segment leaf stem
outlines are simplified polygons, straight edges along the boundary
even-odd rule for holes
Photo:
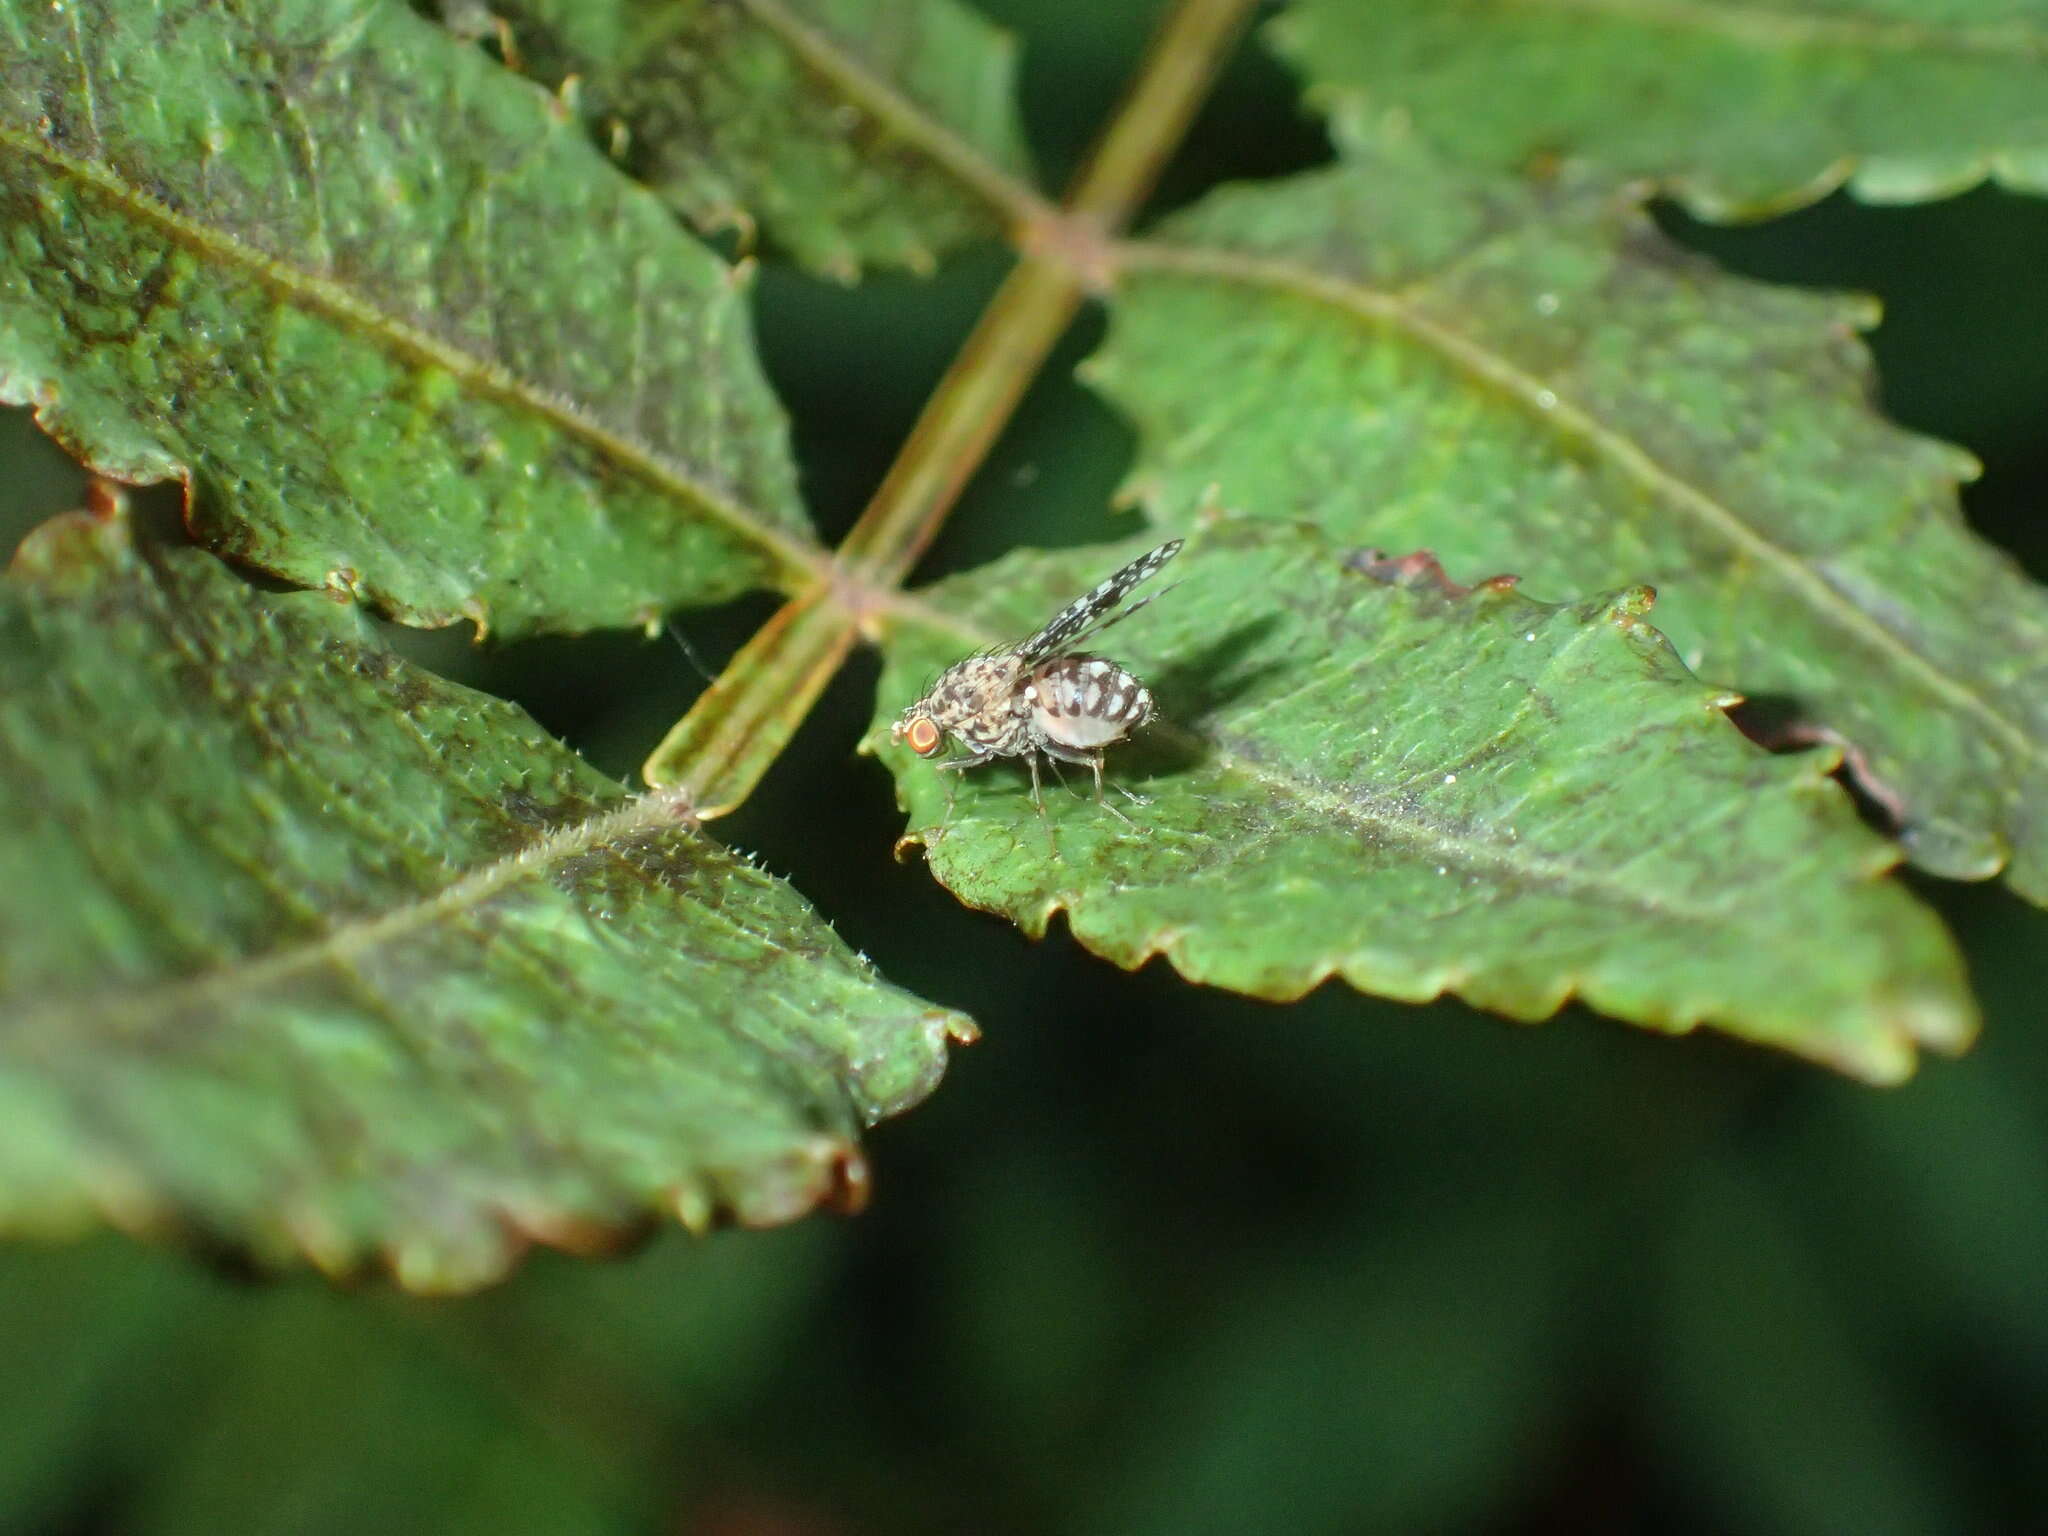
[[[841,558],[860,576],[893,584],[902,581],[926,549],[1088,292],[1106,290],[1111,277],[1110,242],[1137,211],[1181,138],[1251,10],[1254,0],[1179,0],[1158,30],[1128,94],[1076,178],[1060,213],[1032,219],[1020,232],[1021,256],[931,397],[890,470],[840,549]]]
[[[784,605],[745,645],[665,737],[643,767],[643,776],[651,786],[683,791],[700,819],[716,818],[736,809],[769,768],[810,706],[839,669],[857,637],[857,627],[844,602],[832,601],[834,588],[823,584],[811,587]],[[802,700],[802,709],[791,715],[791,700]]]
[[[1020,259],[974,327],[837,556],[835,571],[800,592],[739,654],[650,757],[642,774],[655,787],[688,786],[703,817],[721,815],[742,803],[808,713],[863,629],[871,630],[940,528],[1087,294],[1108,287],[1114,238],[1139,209],[1200,105],[1256,0],[1178,0],[1159,27],[1131,88],[1057,211],[1002,194],[995,199],[1016,218]],[[743,0],[748,9],[822,70],[832,70],[829,46],[809,33],[774,0]]]

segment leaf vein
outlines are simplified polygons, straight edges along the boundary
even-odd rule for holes
[[[814,72],[838,89],[850,102],[864,110],[1020,228],[1058,217],[1055,210],[1031,185],[1005,171],[908,97],[776,0],[736,0],[742,10]]]
[[[1902,636],[1848,598],[1818,572],[1743,518],[1735,509],[1664,465],[1642,446],[1499,352],[1427,315],[1401,297],[1287,261],[1138,240],[1120,247],[1120,262],[1128,270],[1150,270],[1274,290],[1318,302],[1366,322],[1389,326],[1475,378],[1492,385],[1535,419],[1597,451],[1636,484],[1769,571],[1813,611],[1866,646],[1927,692],[1976,717],[2026,758],[2048,759],[2048,748],[1975,689],[1941,669]]]
[[[500,363],[480,357],[370,304],[342,284],[292,264],[233,235],[174,210],[102,164],[73,155],[12,124],[0,123],[0,151],[9,149],[103,195],[190,249],[251,274],[295,305],[375,339],[412,362],[438,367],[476,391],[530,412],[566,436],[591,447],[669,499],[689,505],[747,541],[771,553],[787,571],[821,576],[831,558],[823,548],[778,529],[665,455],[601,423],[576,401],[515,376]]]
[[[143,989],[130,989],[24,1010],[1,1025],[13,1041],[55,1050],[74,1037],[70,1026],[81,1017],[122,1024],[137,1032],[197,1004],[230,1002],[322,965],[340,967],[375,946],[399,940],[434,923],[479,907],[508,887],[544,872],[564,861],[632,835],[677,826],[693,820],[686,794],[658,791],[631,799],[616,809],[546,833],[533,842],[476,869],[439,890],[402,903],[382,913],[342,923],[317,936],[258,957],[232,962],[201,974]]]

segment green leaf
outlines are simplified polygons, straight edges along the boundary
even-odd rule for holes
[[[622,125],[626,164],[699,228],[752,227],[813,271],[850,282],[867,263],[929,272],[939,256],[971,239],[999,236],[1002,177],[1028,187],[1030,168],[1016,109],[1014,48],[1009,37],[952,0],[743,0],[734,4],[656,0],[511,0],[491,6],[528,71],[549,82],[576,77],[578,103],[596,123]]]
[[[392,0],[288,0],[253,7],[210,0],[10,7],[0,22],[0,400],[36,403],[46,426],[96,469],[133,482],[185,475],[193,484],[195,526],[217,549],[298,582],[358,592],[411,621],[438,625],[466,616],[506,632],[653,621],[670,606],[723,599],[814,559],[779,411],[754,358],[742,284],[598,153],[560,104]]]
[[[2017,190],[2048,192],[2048,4],[2025,0],[1831,0],[1824,6],[1763,7],[1739,0],[1391,0],[1363,8],[1348,0],[1299,0],[1271,31],[1281,51],[1311,83],[1311,98],[1332,114],[1340,137],[1376,134],[1375,123],[1396,112],[1458,165],[1511,170],[1558,157],[1584,157],[1616,175],[1654,178],[1704,218],[1756,216],[1814,200],[1844,182],[1870,202],[1909,202],[1949,195],[1990,176]]]
[[[1875,319],[1868,303],[1741,282],[1667,244],[1637,208],[1568,176],[1545,187],[1451,177],[1415,146],[1392,141],[1368,161],[1277,186],[1219,193],[1171,227],[1172,246],[1132,248],[1108,343],[1088,374],[1137,423],[1142,452],[1129,489],[1161,523],[1182,527],[1210,497],[1260,517],[1312,518],[1342,539],[1435,551],[1453,573],[1520,572],[1535,594],[1553,599],[1645,581],[1660,592],[1659,623],[1693,671],[1790,711],[1797,729],[1847,741],[1862,780],[1897,810],[1913,861],[1943,876],[1982,879],[2008,862],[2015,889],[2048,901],[2048,598],[2007,558],[1968,534],[1954,488],[1975,466],[1960,450],[1898,430],[1872,411],[1870,362],[1856,332]]]
[[[1643,617],[1652,600],[1643,588],[1567,607],[1535,603],[1494,582],[1466,593],[1421,561],[1369,563],[1306,528],[1236,519],[1214,525],[1176,563],[1182,586],[1116,635],[1115,653],[1152,686],[1165,722],[1111,757],[1116,779],[1151,796],[1134,829],[1080,795],[1051,791],[1043,827],[1013,770],[942,774],[876,730],[935,876],[964,900],[1040,934],[1062,909],[1083,945],[1129,968],[1161,953],[1187,978],[1275,1000],[1296,998],[1333,974],[1380,996],[1422,1001],[1449,992],[1519,1019],[1544,1018],[1575,994],[1613,1015],[1674,1032],[1705,1022],[1881,1082],[1907,1074],[1917,1042],[1952,1050],[1968,1040],[1974,1024],[1958,957],[1936,919],[1882,875],[1897,852],[1860,824],[1825,751],[1774,757],[1748,743],[1720,711],[1729,698],[1693,679]],[[964,617],[960,630],[904,629],[893,640],[881,691],[884,723],[971,644],[1020,635],[1114,566],[1112,552],[1021,556],[932,589],[931,604]],[[948,781],[962,779],[948,820]]]
[[[530,1238],[578,1246],[662,1210],[699,1229],[720,1215],[765,1225],[862,1192],[858,1129],[923,1097],[969,1025],[886,986],[787,888],[703,836],[672,797],[633,798],[552,741],[517,709],[412,669],[378,644],[355,609],[319,593],[258,597],[203,552],[133,541],[124,522],[74,518],[39,531],[0,590],[0,999],[0,1223],[65,1229],[99,1213],[128,1228],[185,1223],[278,1259],[299,1251],[332,1271],[379,1253],[408,1286],[458,1289],[496,1276]]]

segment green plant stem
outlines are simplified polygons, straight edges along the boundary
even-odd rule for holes
[[[716,817],[741,804],[799,726],[861,632],[885,617],[891,596],[931,542],[1088,293],[1108,287],[1114,238],[1140,207],[1195,114],[1249,14],[1255,0],[1179,0],[1160,27],[1129,93],[1080,172],[1061,211],[1041,210],[1012,195],[997,201],[1018,223],[1019,261],[977,322],[840,551],[835,572],[801,591],[739,654],[647,760],[642,774],[653,787],[686,789],[700,818]],[[794,25],[771,0],[747,0],[750,9],[781,32]],[[821,53],[813,65],[831,70],[834,61]]]
[[[1252,0],[1181,0],[1158,31],[1132,88],[1075,181],[1060,213],[1033,221],[1021,231],[1022,257],[993,299],[931,397],[900,453],[840,550],[840,559],[860,577],[895,585],[907,575],[929,544],[1089,291],[1106,290],[1111,274],[1110,242],[1140,207],[1166,160],[1177,147],[1251,9]]]
[[[766,771],[802,719],[801,712],[791,716],[789,701],[800,699],[806,712],[852,649],[858,630],[846,607],[831,600],[833,588],[821,584],[808,589],[784,605],[755,633],[667,735],[643,768],[643,776],[654,788],[682,790],[698,819],[710,819],[734,811]]]

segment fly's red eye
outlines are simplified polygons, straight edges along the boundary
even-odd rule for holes
[[[921,757],[933,756],[940,750],[942,743],[942,733],[928,717],[920,716],[912,721],[905,734],[905,739],[915,753]]]

